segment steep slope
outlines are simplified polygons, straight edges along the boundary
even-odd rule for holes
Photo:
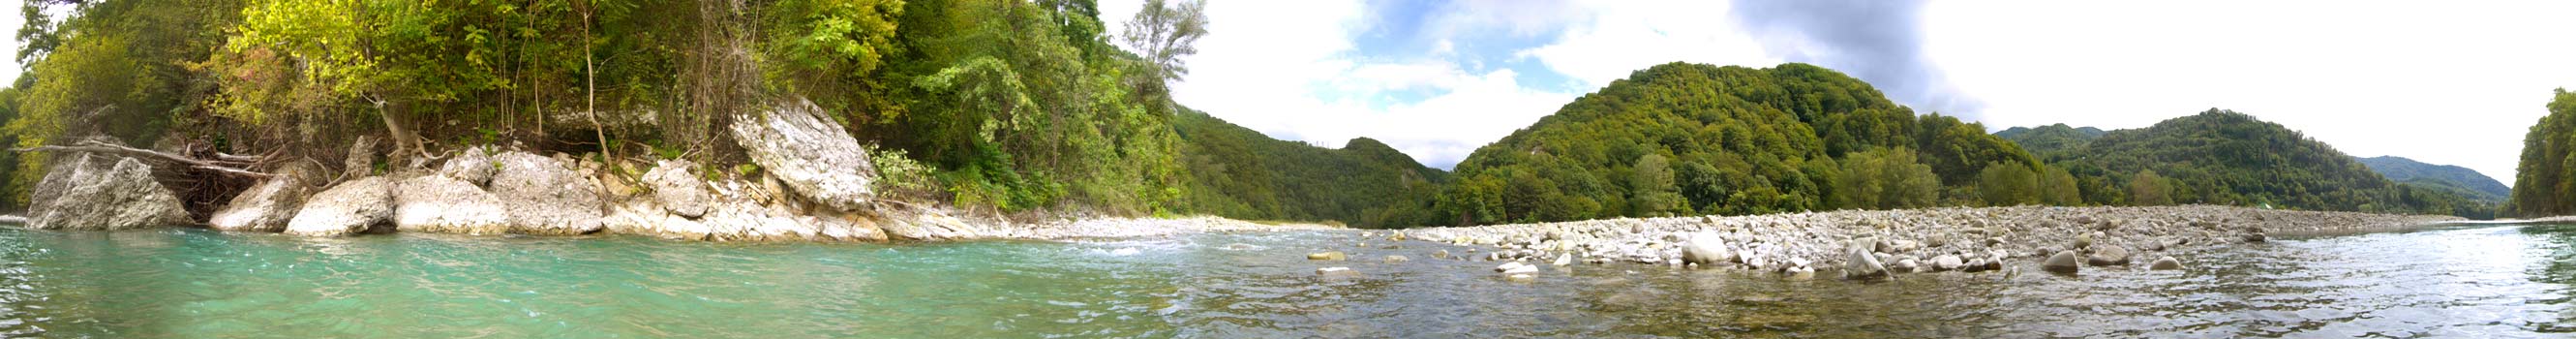
[[[2314,210],[2472,214],[2486,209],[2462,197],[2444,192],[2412,188],[2387,180],[2344,153],[2288,128],[2241,113],[2214,109],[2195,115],[2167,120],[2146,128],[2111,131],[2086,144],[2075,156],[2056,159],[2094,185],[2116,185],[2087,191],[2135,192],[2129,183],[2159,181],[2170,187],[2170,200],[2174,203],[2200,203],[2259,206]],[[2098,203],[2131,204],[2115,195],[2087,196]],[[2144,171],[2152,171],[2165,180],[2133,180]]]
[[[1459,218],[1458,223],[1574,220],[1604,217],[1685,214],[1740,214],[1829,209],[1838,157],[1874,149],[1909,149],[1947,186],[1969,185],[1976,180],[1978,170],[1997,162],[2038,166],[2035,160],[2012,143],[1985,133],[1982,126],[1935,114],[1917,116],[1911,109],[1891,103],[1871,85],[1826,68],[1794,63],[1767,69],[1671,63],[1645,69],[1567,104],[1556,113],[1475,152],[1457,166],[1457,179],[1441,197],[1441,212]]]
[[[2433,165],[2394,155],[2357,159],[2362,164],[2390,180],[2404,184],[2421,185],[2427,188],[2457,192],[2474,199],[2492,202],[2500,202],[2510,195],[2510,188],[2492,178],[2467,168],[2453,165]]]
[[[1190,210],[1233,218],[1263,220],[1338,221],[1361,227],[1410,226],[1432,223],[1431,200],[1448,173],[1424,166],[1408,156],[1374,139],[1355,138],[1339,149],[1322,148],[1299,142],[1278,140],[1198,111],[1184,109],[1174,117],[1175,130],[1180,135],[1183,161],[1191,171],[1189,195]]]

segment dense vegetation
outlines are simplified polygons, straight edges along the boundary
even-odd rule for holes
[[[606,2],[551,0],[516,2],[428,2],[385,0],[112,0],[27,3],[31,24],[20,33],[29,72],[0,94],[8,137],[19,147],[60,144],[74,138],[103,134],[158,149],[200,150],[335,164],[359,136],[393,141],[373,153],[392,154],[376,170],[418,163],[473,144],[495,144],[616,159],[691,158],[722,174],[755,173],[721,133],[734,117],[795,100],[811,100],[879,150],[879,160],[921,173],[892,173],[910,198],[946,201],[972,209],[1010,212],[1063,207],[1132,214],[1177,211],[1190,188],[1163,83],[1187,71],[1177,60],[1206,29],[1201,3],[1152,2],[1131,23],[1130,37],[1111,37],[1089,0],[826,0]],[[46,165],[41,153],[12,161],[9,187],[18,199]],[[48,18],[46,8],[67,8],[68,16]]]
[[[1995,135],[2018,144],[2036,156],[2046,157],[2052,155],[2077,150],[2084,144],[2109,133],[2094,127],[2074,127],[2062,123],[2036,127],[2012,127],[1995,133]]]
[[[1486,223],[1573,220],[1605,217],[1710,214],[1747,214],[1831,209],[1843,206],[1879,208],[1925,206],[1941,201],[1970,202],[1981,170],[1998,161],[2035,168],[2040,165],[2013,143],[1985,134],[1982,126],[1938,114],[1920,115],[1890,102],[1874,87],[1838,72],[1801,63],[1766,69],[1674,63],[1647,68],[1564,106],[1560,111],[1473,153],[1457,166],[1456,178],[1439,200],[1440,213],[1461,223]],[[1836,160],[1862,153],[1864,161],[1845,165]]]
[[[2357,159],[2362,164],[2392,181],[2425,189],[2446,191],[2483,202],[2503,202],[2510,194],[2510,188],[2490,177],[2467,168],[2453,165],[2433,165],[2394,155]]]
[[[2561,88],[2554,91],[2554,98],[2545,106],[2548,114],[2528,130],[2510,200],[2506,209],[2508,214],[2524,217],[2540,217],[2566,215],[2576,212],[2576,164],[2570,164],[2571,157],[2576,157],[2576,93]]]
[[[2042,154],[2047,163],[2070,171],[2086,204],[2117,205],[2210,204],[2261,206],[2291,209],[2450,214],[2474,217],[2491,217],[2494,206],[2446,191],[2398,184],[2379,175],[2343,153],[2288,128],[2236,112],[2214,109],[2191,116],[2171,119],[2146,128],[2110,131],[2085,141],[2078,129],[2050,125],[2014,135],[2017,141],[2054,148]]]
[[[1185,110],[1173,120],[1184,145],[1183,160],[1193,176],[1188,198],[1190,210],[1241,219],[1299,220],[1337,220],[1361,227],[1411,226],[1436,223],[1430,205],[1439,186],[1446,181],[1448,173],[1425,166],[1381,142],[1366,138],[1351,139],[1341,149],[1326,149],[1299,142],[1278,140],[1199,112]]]

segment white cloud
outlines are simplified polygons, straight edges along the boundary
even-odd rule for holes
[[[2526,130],[2542,116],[2551,88],[2576,86],[2576,64],[2564,61],[2576,48],[2563,42],[2576,25],[2561,14],[2576,13],[2576,4],[2557,2],[2350,3],[2346,2],[2188,2],[2110,3],[2028,1],[2020,2],[1936,2],[1926,10],[1927,51],[1959,88],[1988,102],[1984,118],[1990,128],[2061,123],[2112,128],[2133,128],[2215,107],[2239,111],[2292,128],[2356,156],[2397,155],[2432,163],[2464,165],[2510,184]]]
[[[1764,50],[1761,44],[1726,20],[1729,4],[1724,1],[1671,0],[1667,1],[1633,1],[1586,4],[1600,6],[1584,9],[1593,16],[1584,24],[1569,27],[1554,44],[1522,51],[1517,55],[1538,58],[1546,67],[1579,80],[1578,88],[1596,88],[1626,77],[1636,70],[1675,61],[1755,67],[1770,67],[1780,63],[1780,58]]]

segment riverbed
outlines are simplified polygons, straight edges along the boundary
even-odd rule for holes
[[[1076,242],[998,241],[878,244],[674,242],[635,236],[551,237],[477,237],[412,234],[335,238],[229,233],[183,228],[117,232],[56,232],[0,227],[0,337],[125,338],[218,337],[452,337],[469,338],[770,337],[1752,337],[2567,337],[2576,333],[2576,224],[2440,226],[2404,232],[2285,239],[2173,251],[2188,267],[2175,272],[2093,267],[2075,276],[2042,273],[2031,260],[2013,261],[2019,272],[1905,274],[1888,281],[1796,280],[1749,270],[1698,270],[1630,263],[1543,265],[1535,280],[1509,280],[1492,272],[1497,262],[1435,258],[1436,252],[1482,259],[1467,247],[1423,241],[1391,242],[1348,230],[1217,233]],[[1310,261],[1304,254],[1326,250],[1346,251],[1346,261]],[[1347,267],[1357,274],[1318,275],[1321,267]]]

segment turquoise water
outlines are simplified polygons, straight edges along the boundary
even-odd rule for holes
[[[2280,241],[2180,253],[2193,267],[2183,271],[2094,270],[2075,278],[2044,274],[1921,274],[1881,283],[1785,280],[1771,275],[1630,265],[1549,266],[1536,281],[1514,282],[1492,275],[1493,262],[1432,259],[1433,250],[1465,254],[1465,248],[1418,242],[1389,243],[1345,231],[1221,234],[1099,242],[983,242],[916,244],[719,244],[615,236],[582,238],[468,237],[403,234],[328,240],[183,229],[121,232],[53,232],[0,227],[0,337],[129,338],[205,337],[564,338],[673,337],[1636,337],[2110,336],[2183,337],[2576,337],[2570,287],[2576,279],[2576,225],[2488,226]],[[1307,262],[1303,253],[1326,249],[1351,252],[1350,262]],[[1317,276],[1322,266],[1351,266],[1357,276]],[[1391,253],[1414,259],[1396,264],[1380,260]]]

